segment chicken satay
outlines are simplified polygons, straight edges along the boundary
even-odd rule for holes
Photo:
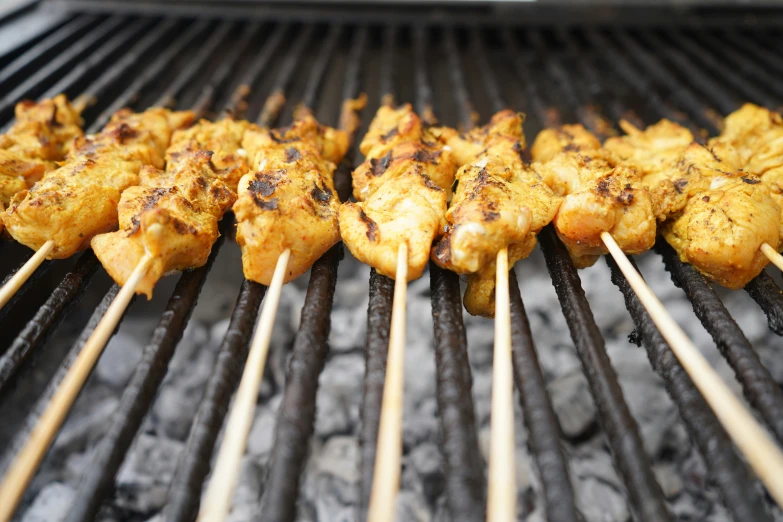
[[[554,219],[555,229],[568,250],[576,266],[582,268],[593,265],[600,256],[609,253],[600,235],[604,232],[610,233],[622,250],[628,254],[642,253],[652,247],[656,236],[656,225],[650,195],[642,183],[638,171],[624,165],[613,166],[598,139],[581,125],[565,125],[559,128],[543,130],[537,137],[531,149],[533,168],[553,191],[564,198]]]
[[[52,99],[46,99],[39,102],[23,101],[17,104],[15,110],[16,122],[4,135],[0,136],[0,203],[7,204],[16,193],[27,188],[40,179],[44,173],[57,167],[56,162],[62,161],[71,149],[74,140],[82,135],[80,111],[73,106],[64,95],[59,95]]]
[[[642,131],[624,122],[623,127],[631,135],[608,139],[604,146],[614,156],[612,160],[648,173],[642,180],[652,194],[654,211],[661,224],[661,233],[677,252],[681,260],[689,263],[704,275],[729,288],[741,288],[761,271],[768,262],[759,249],[764,242],[777,249],[781,240],[780,209],[767,187],[757,175],[736,170],[739,155],[728,143],[716,143],[706,146],[693,142],[684,144],[687,131],[673,122],[663,121]],[[670,141],[665,138],[668,131],[674,136]]]
[[[237,200],[233,208],[237,221],[237,240],[242,250],[243,271],[247,279],[269,286],[279,257],[287,249],[291,250],[284,282],[291,281],[308,270],[310,266],[340,239],[337,220],[339,201],[334,186],[333,175],[336,162],[340,161],[348,149],[349,137],[345,132],[319,125],[312,116],[307,116],[285,129],[252,129],[245,134],[243,145],[256,172],[246,174],[240,180]]]
[[[500,249],[507,248],[510,265],[530,254],[537,242],[536,235],[554,217],[561,200],[521,158],[525,140],[521,125],[522,117],[510,111],[504,111],[495,115],[488,125],[461,136],[447,129],[444,133],[456,156],[468,161],[457,173],[458,186],[446,216],[447,228],[444,236],[432,250],[432,260],[440,266],[462,274],[468,274],[464,302],[466,308],[472,315],[494,316],[494,302],[496,258]]]
[[[145,253],[151,254],[153,259],[135,291],[151,298],[153,289],[158,280],[168,273],[203,266],[208,259],[212,246],[219,236],[218,223],[237,197],[222,180],[222,176],[211,160],[212,152],[195,150],[174,153],[163,171],[147,165],[141,169],[139,185],[133,186],[123,192],[118,207],[119,231],[96,235],[91,242],[92,249],[111,277],[123,286]]]
[[[212,161],[221,179],[232,191],[236,192],[240,178],[251,170],[247,152],[242,146],[242,142],[247,131],[257,129],[256,125],[244,120],[235,120],[231,118],[225,118],[219,121],[213,122],[206,120],[201,120],[190,128],[176,131],[171,139],[171,145],[166,152],[166,162],[171,162],[173,157],[184,152],[207,151],[212,151]]]
[[[7,230],[17,241],[35,250],[51,239],[55,246],[47,257],[51,259],[66,258],[78,251],[87,248],[95,235],[116,229],[118,224],[117,207],[122,191],[139,183],[139,172],[145,164],[162,169],[164,162],[164,155],[173,131],[190,124],[194,118],[193,112],[174,112],[159,107],[137,114],[124,109],[115,114],[105,128],[97,136],[78,139],[70,156],[59,168],[49,172],[30,189],[17,193],[2,217]]]
[[[381,274],[392,278],[396,276],[398,251],[401,244],[407,244],[408,281],[421,277],[428,260],[432,243],[443,231],[447,198],[454,180],[456,165],[450,151],[429,129],[424,129],[419,118],[407,104],[395,109],[384,106],[378,110],[360,147],[367,160],[353,172],[353,188],[357,203],[347,202],[340,207],[339,218],[340,233],[345,244],[356,258],[373,267]]]

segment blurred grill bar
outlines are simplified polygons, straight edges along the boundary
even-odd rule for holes
[[[339,114],[341,94],[326,95],[326,79],[335,67],[343,67],[341,98],[354,97],[364,88],[376,105],[365,110],[365,125],[379,103],[413,102],[427,122],[436,111],[444,123],[470,129],[477,121],[521,98],[535,129],[576,119],[602,133],[601,118],[635,117],[647,124],[662,116],[716,133],[717,115],[734,109],[744,100],[776,106],[783,87],[768,70],[783,71],[783,62],[772,50],[778,37],[723,28],[655,31],[647,29],[504,29],[490,33],[483,29],[386,23],[376,26],[333,24],[190,20],[172,18],[84,15],[42,25],[40,32],[2,57],[0,123],[6,123],[19,97],[57,94],[95,96],[98,103],[85,111],[88,132],[95,132],[123,105],[143,109],[146,101],[208,113],[223,99],[222,113],[242,114],[249,105],[262,105],[258,122],[271,126],[294,109],[285,97]],[[327,357],[331,308],[342,247],[335,247],[314,265],[288,370],[269,476],[261,506],[263,520],[293,520],[315,416],[318,379]],[[471,376],[457,275],[430,266],[437,395],[444,455],[447,507],[453,520],[483,519],[486,486],[471,390]],[[641,521],[670,520],[670,515],[622,393],[576,271],[551,227],[541,233],[542,249],[618,469],[626,485],[631,508]],[[182,275],[84,478],[68,521],[92,520],[112,489],[119,468],[152,403],[209,272],[209,265]],[[714,417],[612,263],[608,261],[656,372],[662,376],[734,520],[770,520],[755,483]],[[194,518],[215,443],[239,375],[265,287],[245,280],[168,494],[164,518],[184,522]],[[533,455],[538,466],[548,518],[554,522],[579,520],[559,431],[514,273],[511,289],[515,378]],[[737,373],[748,400],[783,441],[783,394],[709,283],[661,243],[656,247],[675,283],[683,288],[699,318]],[[9,405],[17,384],[15,377],[58,326],[99,272],[94,254],[85,251],[52,290],[42,269],[0,316],[3,325],[22,312],[35,295],[52,294],[26,316],[31,317],[0,355],[0,416]],[[360,517],[365,518],[373,470],[394,282],[371,271],[361,432]],[[0,460],[4,469],[119,288],[113,284],[45,389],[40,393]],[[760,275],[746,289],[766,313],[772,330],[783,334],[783,295],[768,273]],[[350,162],[342,163],[336,177],[344,200],[349,182]],[[23,255],[18,245],[4,244],[3,251]],[[258,104],[261,83],[270,102]],[[228,237],[232,222],[226,219],[222,233]],[[214,246],[210,264],[220,252],[220,242]],[[445,89],[438,74],[447,66]]]

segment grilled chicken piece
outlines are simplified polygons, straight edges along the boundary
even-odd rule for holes
[[[613,154],[614,159],[646,173],[643,182],[652,193],[654,212],[662,222],[662,235],[675,248],[681,260],[690,263],[704,275],[729,288],[741,288],[761,271],[768,261],[758,250],[764,241],[777,250],[781,241],[780,206],[776,203],[767,186],[754,174],[737,170],[742,154],[735,151],[728,141],[714,141],[707,147],[695,142],[685,143],[688,131],[665,120],[642,131],[625,123],[624,128],[633,134],[608,140],[604,146]],[[672,139],[666,140],[666,130],[672,133]]]
[[[380,108],[373,121],[368,132],[360,147],[367,159],[353,171],[353,196],[360,201],[367,199],[384,184],[395,179],[412,168],[423,173],[446,193],[446,198],[450,199],[457,166],[452,152],[442,139],[429,129],[423,129],[419,118],[414,112],[409,103],[395,110],[385,106]]]
[[[526,147],[526,143],[522,125],[524,121],[524,115],[510,110],[504,110],[495,114],[487,125],[475,128],[467,133],[461,135],[455,129],[444,127],[435,129],[431,131],[450,148],[457,162],[460,167],[478,160],[481,153],[500,154],[501,150],[508,149],[502,154],[509,153],[520,157]],[[494,151],[487,151],[489,147],[493,147]]]
[[[128,110],[120,110],[97,136],[77,140],[72,153],[62,166],[48,173],[28,191],[18,192],[2,218],[7,230],[17,241],[35,250],[39,249],[47,240],[54,240],[55,246],[47,258],[52,259],[66,258],[78,251],[87,248],[95,235],[113,230],[118,226],[117,206],[122,192],[129,187],[138,184],[140,170],[145,164],[162,169],[164,153],[173,131],[191,123],[195,117],[192,112],[173,112],[160,108],[153,108],[141,113],[133,113]]]
[[[337,218],[339,203],[333,181],[335,165],[347,151],[350,139],[347,133],[320,125],[309,115],[287,128],[275,130],[258,129],[247,132],[243,140],[243,146],[257,171],[243,176],[239,184],[238,198],[233,208],[237,221],[237,241],[242,249],[243,270],[246,278],[266,285],[270,284],[279,256],[287,249],[291,250],[285,282],[290,281],[303,274],[319,258],[340,239]]]
[[[724,130],[719,136],[710,140],[710,147],[721,146],[734,149],[737,153],[733,162],[735,168],[759,176],[768,187],[774,198],[783,211],[783,115],[756,105],[748,103],[725,118]]]
[[[581,125],[565,125],[559,128],[543,130],[537,137],[532,148],[533,168],[556,193],[564,198],[555,218],[554,223],[558,235],[568,249],[576,267],[583,268],[593,265],[599,257],[609,252],[601,239],[601,232],[609,232],[623,251],[629,254],[641,253],[652,247],[656,236],[656,223],[653,213],[650,195],[644,187],[636,170],[623,165],[612,166],[609,155],[601,148],[599,140]]]
[[[175,132],[171,139],[171,146],[167,149],[166,158],[167,163],[177,163],[177,156],[183,152],[212,151],[212,162],[222,180],[232,191],[236,192],[239,180],[251,170],[247,152],[242,146],[243,139],[247,131],[258,128],[257,126],[244,120],[237,120],[226,118],[216,122],[201,120],[190,128]]]
[[[509,264],[528,256],[536,244],[536,234],[553,219],[561,200],[521,158],[525,140],[522,130],[522,116],[510,111],[501,111],[486,125],[461,136],[451,129],[442,129],[442,136],[453,149],[456,157],[469,162],[462,166],[457,174],[458,186],[446,216],[447,225],[445,235],[432,250],[432,260],[440,266],[462,274],[469,274],[464,300],[465,308],[473,315],[494,316],[496,257],[501,249],[508,248]]]
[[[367,160],[353,172],[354,195],[359,203],[346,203],[340,208],[339,221],[341,235],[345,244],[356,258],[373,267],[381,274],[395,278],[399,245],[406,243],[408,250],[408,281],[421,277],[428,259],[433,240],[442,233],[447,199],[451,193],[456,167],[451,151],[428,129],[424,129],[419,118],[408,103],[395,109],[383,106],[378,110],[360,147]]]
[[[7,204],[16,193],[27,188],[40,179],[44,173],[57,167],[56,162],[63,160],[71,149],[74,140],[82,135],[80,111],[74,108],[64,95],[59,95],[52,99],[47,99],[37,103],[30,101],[22,101],[16,105],[16,121],[6,134],[0,136],[0,202]]]
[[[140,172],[140,185],[130,187],[122,193],[118,209],[120,230],[95,236],[91,242],[92,249],[111,277],[123,286],[146,252],[155,257],[135,291],[150,298],[157,281],[167,273],[203,266],[208,259],[212,246],[219,236],[218,222],[235,201],[236,196],[221,179],[221,174],[211,161],[212,153],[207,151],[178,152],[171,163],[167,163],[165,172],[147,165]]]

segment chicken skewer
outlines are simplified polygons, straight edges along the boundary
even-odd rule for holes
[[[769,189],[772,197],[783,210],[783,115],[753,104],[748,103],[725,118],[725,126],[720,135],[710,140],[710,146],[731,146],[736,152],[734,168],[758,176]],[[767,258],[780,269],[783,270],[783,258],[776,247],[767,243],[761,243],[760,250]]]
[[[173,112],[157,107],[138,114],[122,109],[99,134],[79,141],[70,157],[61,167],[48,173],[28,191],[17,194],[4,218],[9,231],[14,238],[28,246],[38,246],[52,240],[55,245],[49,254],[56,258],[67,257],[86,247],[95,235],[117,225],[117,207],[121,190],[137,184],[140,172],[145,165],[163,165],[163,155],[174,130],[193,121],[193,112]],[[25,444],[9,468],[0,487],[0,521],[9,520],[25,488],[35,471],[130,301],[137,286],[155,257],[149,253],[145,253],[84,346],[47,406]],[[62,227],[61,223],[70,223],[69,227]]]
[[[199,521],[221,521],[228,511],[252,421],[252,411],[255,405],[268,351],[274,321],[283,284],[301,275],[324,253],[340,240],[337,222],[338,199],[333,180],[334,167],[348,151],[353,128],[347,132],[319,125],[309,111],[300,111],[298,120],[288,128],[273,130],[254,128],[245,133],[242,144],[251,162],[259,171],[245,174],[239,182],[239,196],[233,208],[237,221],[237,240],[242,249],[243,271],[246,278],[268,286],[266,297],[251,344],[246,365],[226,424],[225,433],[199,515]],[[347,101],[345,106],[355,110],[361,109],[362,102]]]
[[[406,104],[397,109],[385,105],[379,108],[359,148],[367,159],[352,173],[354,196],[359,202],[342,204],[339,213],[340,232],[345,244],[355,257],[375,268],[378,273],[395,279],[389,346],[375,461],[367,519],[378,521],[393,519],[395,496],[399,487],[403,400],[405,329],[405,309],[407,282],[422,276],[433,240],[439,235],[456,167],[451,153],[429,130],[425,129],[410,105]]]
[[[71,104],[64,95],[59,95],[52,99],[47,99],[37,103],[29,101],[20,102],[16,107],[16,121],[6,134],[0,137],[0,214],[17,193],[28,188],[42,177],[44,173],[56,168],[56,162],[63,160],[71,150],[75,139],[82,136],[80,111],[84,108],[81,104]],[[0,308],[2,308],[43,261],[51,248],[42,248],[26,262],[0,290]],[[5,226],[0,215],[0,234]]]
[[[458,187],[446,217],[449,224],[445,237],[432,249],[432,258],[438,265],[460,273],[470,273],[465,296],[465,305],[469,312],[495,316],[495,342],[494,346],[487,521],[512,520],[516,515],[516,495],[514,461],[514,420],[511,354],[510,309],[508,272],[511,263],[528,255],[535,245],[537,232],[552,219],[559,205],[559,199],[521,159],[525,141],[522,125],[523,117],[507,109],[495,114],[489,124],[462,136],[450,129],[440,129],[462,167],[457,173]]]

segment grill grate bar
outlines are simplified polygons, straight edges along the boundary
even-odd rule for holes
[[[729,437],[661,335],[611,256],[604,256],[611,271],[612,281],[622,293],[627,307],[641,336],[650,361],[656,372],[663,378],[669,395],[676,404],[691,437],[697,445],[712,479],[716,484],[724,504],[736,521],[751,520],[762,522],[772,520],[764,507],[764,500],[759,493],[758,482],[749,472],[746,466],[736,453]],[[631,258],[634,269],[639,270]]]
[[[3,85],[34,66],[38,65],[45,59],[57,54],[62,46],[67,47],[69,43],[78,37],[86,27],[97,22],[99,18],[95,16],[81,16],[73,19],[27,50],[0,70],[0,85]]]
[[[673,282],[684,291],[693,304],[694,312],[711,335],[718,348],[734,370],[737,378],[742,385],[744,394],[751,405],[759,411],[777,439],[783,441],[783,393],[759,359],[757,354],[715,292],[695,270],[679,261],[673,249],[663,241],[658,240],[654,249],[662,256],[667,270],[671,273]]]
[[[270,468],[262,505],[261,520],[273,522],[295,519],[300,482],[314,428],[318,385],[318,381],[330,349],[328,341],[331,322],[330,318],[337,279],[338,265],[343,256],[343,246],[339,244],[333,247],[313,265],[298,330],[294,342],[286,376],[281,406],[278,414]],[[328,33],[331,43],[327,42],[322,49],[329,49],[329,53],[319,52],[318,62],[312,67],[303,103],[304,107],[313,107],[327,67],[331,61],[335,45],[342,31],[342,26],[333,26]],[[345,78],[345,84],[355,90],[345,93],[349,99],[358,96],[358,78],[366,37],[362,29],[354,35],[348,70],[349,74]],[[350,177],[351,167],[344,161],[335,175]],[[350,150],[346,157],[351,157]]]
[[[505,109],[509,106],[504,100],[502,95],[495,75],[489,62],[485,47],[482,40],[481,30],[475,28],[471,30],[470,39],[470,47],[478,69],[478,73],[482,80],[491,105],[492,112],[498,112]]]
[[[430,262],[430,280],[436,371],[436,392],[444,465],[448,510],[454,522],[480,520],[485,515],[487,484],[484,471],[485,465],[479,448],[472,390],[472,378],[468,355],[466,332],[463,321],[459,279],[457,275]],[[426,79],[426,62],[425,35],[415,42],[420,45],[417,76]],[[431,89],[427,83],[422,82],[417,90],[417,97],[423,106]],[[459,57],[450,57],[450,63],[459,63]],[[455,87],[463,88],[464,84]]]
[[[383,32],[383,45],[381,59],[383,65],[380,71],[380,91],[382,95],[382,103],[386,105],[394,103],[398,94],[396,89],[394,80],[396,73],[396,44],[398,37],[398,27],[395,25],[388,25]]]
[[[96,28],[89,32],[77,42],[69,47],[54,60],[42,67],[11,91],[6,93],[0,101],[0,121],[4,121],[12,117],[15,104],[22,98],[34,96],[41,92],[41,86],[46,84],[46,80],[50,78],[87,54],[91,53],[119,28],[128,24],[128,19],[115,16],[100,24]]]
[[[502,32],[502,40],[507,54],[507,58],[510,62],[525,92],[525,97],[527,101],[527,109],[540,126],[546,125],[549,121],[549,115],[546,110],[546,105],[542,98],[539,88],[538,83],[532,80],[533,76],[531,73],[527,56],[521,52],[514,36],[510,29],[504,29]]]
[[[184,273],[179,280],[148,345],[144,349],[142,357],[124,390],[108,431],[96,448],[90,467],[81,480],[77,493],[65,519],[68,522],[89,521],[95,518],[105,497],[113,490],[117,474],[165,375],[170,361],[198,299],[199,294],[223,242],[229,225],[224,222],[221,236],[213,247],[207,262],[204,266]]]
[[[456,37],[456,29],[447,27],[444,31],[444,44],[450,77],[450,82],[458,111],[458,119],[459,125],[463,131],[471,129],[475,124],[474,118],[477,116],[468,92],[464,75],[460,61]]]
[[[763,44],[740,34],[735,30],[727,29],[722,32],[721,37],[716,39],[721,42],[726,41],[746,54],[744,57],[745,63],[752,63],[749,60],[755,57],[759,59],[756,63],[761,63],[761,71],[766,72],[764,67],[768,67],[779,73],[783,71],[783,60],[778,54],[771,52],[769,48]],[[773,88],[779,89],[776,79],[768,85]]]
[[[428,78],[426,49],[428,42],[428,33],[426,28],[422,27],[413,28],[414,62],[415,67],[414,76],[417,104],[415,109],[425,123],[434,123],[434,112],[433,91]]]
[[[637,423],[631,415],[618,382],[616,373],[606,352],[605,344],[586,299],[579,276],[565,248],[557,238],[554,229],[549,225],[539,235],[540,242],[552,280],[599,413],[599,418],[610,445],[615,465],[623,478],[628,492],[631,506],[638,519],[646,522],[671,520],[660,488],[655,480],[650,461],[644,450]]]
[[[4,307],[0,308],[0,324],[4,321],[10,311],[19,301],[23,296],[52,266],[52,262],[47,260],[42,263],[39,267],[16,292],[6,304]],[[5,276],[0,284],[0,288],[4,285],[23,267],[25,263],[35,253],[30,251],[23,254],[23,260]]]

